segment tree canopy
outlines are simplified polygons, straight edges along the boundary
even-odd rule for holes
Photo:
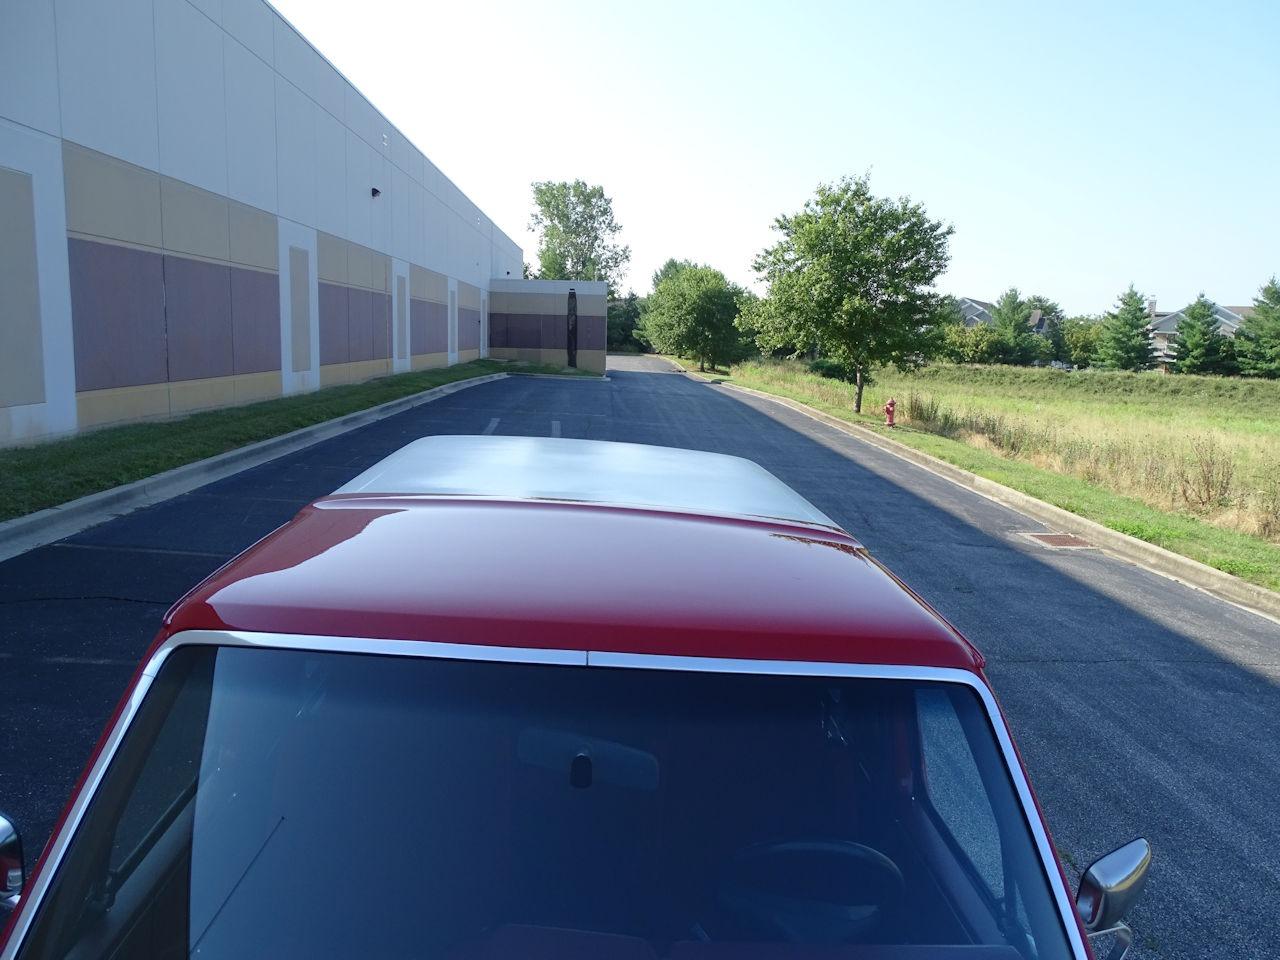
[[[1248,375],[1280,379],[1280,285],[1274,275],[1261,289],[1254,300],[1255,312],[1245,319],[1236,336],[1238,361],[1242,372]]]
[[[1023,299],[1017,288],[1011,287],[1000,296],[991,313],[1000,362],[1012,364],[1028,364],[1040,354],[1035,334],[1029,325],[1033,308],[1029,301]]]
[[[1228,338],[1219,331],[1213,303],[1201,293],[1193,304],[1186,308],[1171,342],[1174,349],[1173,371],[1179,373],[1204,374],[1219,374],[1228,372],[1231,365],[1231,350]]]
[[[774,227],[782,238],[755,258],[754,269],[769,285],[768,295],[748,312],[760,348],[767,354],[785,346],[800,352],[814,348],[845,371],[855,386],[855,410],[861,411],[862,392],[873,364],[892,364],[906,370],[922,361],[939,318],[939,298],[931,287],[948,262],[948,241],[954,229],[929,218],[923,207],[904,197],[895,200],[873,196],[867,175],[822,185],[799,213],[777,217]]]
[[[1131,284],[1118,300],[1117,309],[1106,316],[1101,325],[1095,358],[1098,365],[1108,369],[1139,370],[1149,369],[1152,365],[1152,345],[1145,299]]]
[[[699,266],[691,260],[685,259],[679,259],[671,257],[652,275],[652,288],[656,291],[661,282],[685,269]]]
[[[604,280],[615,290],[630,259],[630,247],[616,243],[616,238],[621,229],[614,216],[611,201],[601,186],[587,184],[580,179],[572,182],[535,182],[532,186],[535,209],[530,221],[531,228],[539,232],[537,277],[544,279]]]
[[[723,273],[708,266],[685,266],[663,278],[649,298],[639,326],[640,334],[660,352],[692,357],[698,361],[701,370],[737,360],[742,356],[742,335],[736,322],[746,292],[727,280]]]

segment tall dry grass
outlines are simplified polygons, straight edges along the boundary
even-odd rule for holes
[[[1280,441],[1270,435],[1209,429],[1182,430],[1174,423],[1135,418],[1128,426],[1102,417],[1056,415],[1052,408],[1039,418],[952,404],[932,394],[911,390],[898,402],[903,419],[917,427],[1075,477],[1142,500],[1157,508],[1191,513],[1219,526],[1272,540],[1280,540]]]

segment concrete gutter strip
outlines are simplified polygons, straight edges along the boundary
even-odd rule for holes
[[[179,466],[164,472],[0,523],[0,561],[35,548],[60,540],[108,520],[185,493],[212,482],[472,386],[507,378],[508,373],[496,373],[453,382],[244,446],[201,460]]]
[[[1280,594],[1163,548],[1123,533],[970,472],[862,426],[845,421],[788,398],[728,383],[720,383],[723,387],[780,404],[922,467],[933,473],[1061,531],[1080,536],[1099,548],[1144,568],[1272,619],[1280,620]]]

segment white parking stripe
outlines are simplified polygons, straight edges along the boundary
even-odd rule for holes
[[[555,438],[561,437],[561,423],[557,420],[551,420],[551,435]]]
[[[483,431],[483,435],[492,435],[495,431],[501,419],[496,417],[491,419],[486,427]]]

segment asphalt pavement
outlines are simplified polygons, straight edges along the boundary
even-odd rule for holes
[[[609,381],[514,377],[461,391],[0,563],[0,806],[23,826],[30,857],[44,842],[98,735],[169,605],[214,568],[382,457],[421,435],[485,433],[623,440],[736,454],[760,462],[846,528],[975,642],[988,658],[990,674],[1071,877],[1093,859],[1139,834],[1152,840],[1156,857],[1144,899],[1130,918],[1139,935],[1133,958],[1277,957],[1280,949],[1280,625],[1094,550],[1053,550],[1025,536],[1045,526],[879,449],[780,405],[686,378],[655,358],[611,358]]]

